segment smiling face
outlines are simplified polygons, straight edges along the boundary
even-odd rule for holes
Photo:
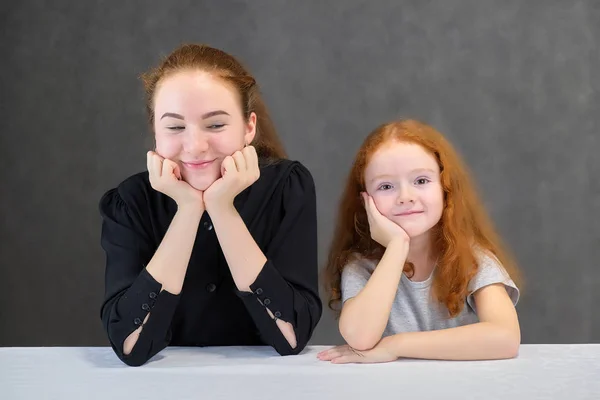
[[[248,119],[244,118],[239,95],[231,85],[221,79],[201,70],[182,70],[164,78],[159,82],[154,98],[154,127],[157,153],[161,156],[177,163],[180,167],[183,180],[198,190],[205,190],[215,181],[221,177],[221,165],[224,158],[231,155],[253,141],[256,130],[256,116],[253,112]]]
[[[371,195],[380,213],[403,228],[411,239],[428,236],[429,231],[439,222],[442,215],[444,205],[443,192],[440,180],[440,173],[439,166],[435,158],[420,145],[392,140],[382,144],[373,154],[365,170],[365,184],[367,192]]]

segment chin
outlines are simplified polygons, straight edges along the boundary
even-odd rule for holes
[[[424,226],[419,226],[411,224],[404,224],[402,225],[397,223],[406,233],[411,239],[416,238],[424,234],[428,230],[423,227]]]
[[[213,182],[214,184],[215,179],[191,179],[186,181],[187,183],[195,189],[200,191],[204,191],[210,187]]]

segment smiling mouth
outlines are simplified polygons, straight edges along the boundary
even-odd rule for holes
[[[182,162],[182,164],[186,167],[190,169],[203,169],[211,165],[215,160],[208,160],[210,161],[190,162]]]
[[[410,211],[402,213],[398,214],[395,214],[395,216],[401,217],[405,216],[409,216],[418,214],[422,214],[424,212],[422,211]]]

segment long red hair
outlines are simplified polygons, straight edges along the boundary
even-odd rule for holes
[[[392,140],[417,144],[426,150],[437,160],[440,170],[440,178],[444,196],[444,207],[441,219],[434,229],[432,237],[434,248],[439,257],[432,285],[432,292],[436,299],[447,307],[450,317],[458,315],[464,306],[469,283],[478,270],[475,246],[495,256],[513,280],[519,282],[520,275],[515,262],[501,241],[475,189],[466,167],[453,147],[440,133],[430,126],[415,120],[401,120],[381,125],[366,137],[356,156],[342,195],[333,238],[324,272],[324,282],[330,297],[329,305],[334,311],[341,298],[341,276],[343,268],[357,256],[378,261],[386,249],[371,238],[366,212],[360,194],[365,188],[364,175],[365,169],[374,153],[385,143]],[[414,272],[412,264],[407,262],[403,268],[409,275]]]

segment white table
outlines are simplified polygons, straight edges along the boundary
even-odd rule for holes
[[[528,399],[600,399],[600,344],[583,345],[522,345],[519,357],[511,360],[470,362],[454,362],[403,360],[385,364],[362,364],[336,365],[316,360],[316,352],[329,347],[311,346],[298,356],[281,357],[267,347],[166,348],[143,367],[128,367],[119,361],[110,348],[92,347],[0,348],[0,400],[32,399],[169,399],[240,399],[245,398],[266,400],[321,399],[443,399],[509,399],[513,400]]]

